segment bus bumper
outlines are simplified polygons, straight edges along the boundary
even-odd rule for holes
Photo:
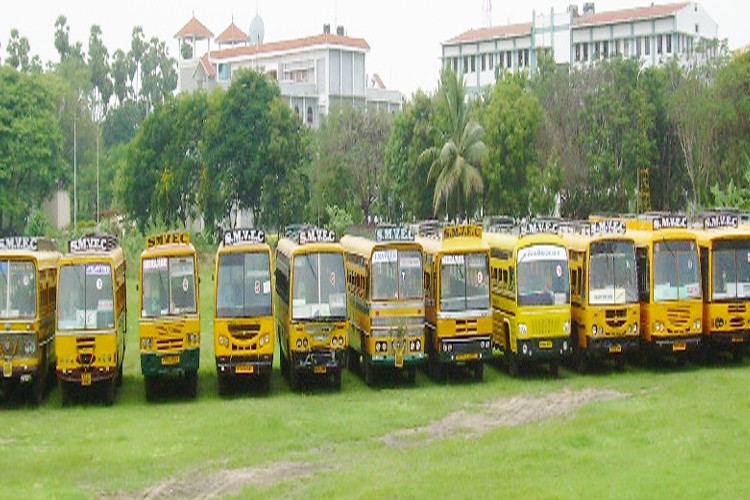
[[[379,367],[396,367],[396,357],[392,355],[386,355],[384,356],[375,354],[370,357],[372,364]],[[424,364],[426,361],[426,355],[422,354],[403,355],[403,367],[414,366],[418,366]]]
[[[18,364],[14,365],[12,361],[5,361],[1,363],[2,369],[2,377],[0,377],[0,382],[7,380],[16,379],[20,380],[21,383],[26,383],[35,379],[39,369],[37,363],[23,364]]]
[[[640,343],[640,336],[621,336],[623,337],[595,338],[589,338],[586,351],[590,356],[599,357],[607,357],[611,355],[629,354],[638,350]]]
[[[688,352],[693,352],[699,349],[701,342],[701,336],[662,338],[652,336],[651,342],[646,346],[654,353],[663,355],[672,354],[680,354]]]
[[[320,350],[302,351],[291,351],[291,357],[292,369],[306,371],[315,374],[324,374],[340,372],[347,362],[347,351],[344,349],[340,350],[336,349],[318,349]]]
[[[725,349],[732,349],[747,345],[750,340],[750,331],[734,331],[732,332],[711,332],[707,339],[713,346]]]
[[[552,361],[561,359],[570,355],[572,351],[569,341],[569,337],[557,337],[553,338],[549,338],[517,339],[517,350],[516,354],[520,359],[528,361]]]
[[[200,349],[188,349],[178,353],[141,353],[141,362],[142,374],[145,376],[156,376],[181,375],[190,372],[195,372],[199,369]]]
[[[57,369],[57,375],[58,379],[63,382],[74,383],[83,386],[87,386],[94,383],[112,380],[117,375],[117,366],[112,367],[85,367],[70,369]]]
[[[492,355],[492,338],[488,335],[479,337],[465,338],[443,338],[438,340],[438,360],[442,363],[460,364],[491,359]]]
[[[273,355],[269,354],[267,355],[226,356],[216,357],[217,373],[221,376],[245,376],[266,375],[272,373]]]

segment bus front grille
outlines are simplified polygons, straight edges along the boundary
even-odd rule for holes
[[[455,331],[457,335],[476,335],[478,331],[478,321],[475,319],[460,319],[456,321]]]
[[[617,329],[623,327],[627,320],[627,310],[623,308],[624,309],[606,309],[606,323],[608,327]]]
[[[734,317],[730,319],[729,324],[733,329],[739,329],[745,326],[745,321],[743,317]]]
[[[728,307],[728,313],[731,314],[741,314],[746,312],[746,308],[745,304],[729,304]]]
[[[667,309],[667,319],[670,325],[671,326],[680,328],[684,327],[689,323],[690,319],[690,309],[686,307],[671,307]]]
[[[558,333],[562,331],[562,327],[558,325],[558,320],[554,319],[546,318],[540,319],[534,319],[531,323],[531,328],[529,333],[533,335],[550,335]]]
[[[229,325],[228,330],[231,336],[235,339],[242,341],[249,341],[255,339],[259,335],[260,331],[260,325],[256,324],[249,325]]]
[[[157,351],[166,351],[181,350],[183,349],[184,339],[180,337],[164,337],[156,339],[156,345]]]

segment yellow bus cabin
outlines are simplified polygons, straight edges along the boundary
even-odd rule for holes
[[[141,367],[144,378],[147,400],[155,400],[160,380],[183,376],[185,395],[194,398],[197,394],[197,374],[199,366],[201,333],[200,324],[197,253],[187,233],[167,233],[149,236],[146,242],[146,249],[140,254],[139,276],[140,304],[139,337]]]
[[[61,384],[62,400],[64,405],[70,404],[77,390],[98,385],[103,394],[104,403],[113,404],[115,389],[122,381],[127,321],[126,280],[126,263],[123,250],[113,236],[86,236],[69,242],[69,253],[60,258],[58,270],[59,277],[56,344],[57,376]]]
[[[639,298],[641,309],[641,353],[647,362],[660,355],[676,355],[678,362],[682,364],[686,361],[688,352],[696,351],[701,347],[703,307],[698,247],[695,235],[688,228],[687,217],[682,215],[669,215],[647,214],[638,218],[625,219],[628,232],[635,240]]]
[[[713,350],[729,350],[736,360],[740,361],[750,340],[750,227],[739,227],[737,214],[713,214],[702,217],[699,229],[695,230],[700,253],[703,298],[703,341]]]
[[[350,325],[350,366],[359,365],[367,385],[373,384],[376,369],[389,367],[405,371],[411,384],[415,382],[416,368],[426,360],[424,348],[425,303],[422,282],[423,265],[422,250],[410,228],[381,226],[376,229],[375,240],[353,236],[344,236],[341,241],[346,257],[348,303],[348,314]]]
[[[8,237],[0,239],[0,320],[4,326],[0,331],[0,354],[3,366],[2,385],[5,392],[18,383],[29,387],[30,402],[36,406],[42,402],[47,380],[55,373],[55,332],[54,323],[56,307],[57,267],[60,255],[54,241],[33,237]]]
[[[449,367],[466,366],[472,370],[476,380],[483,380],[483,362],[491,357],[491,342],[492,320],[489,281],[489,247],[482,239],[482,227],[475,225],[456,225],[440,228],[429,223],[420,226],[416,241],[423,246],[424,258],[424,281],[426,313],[426,345],[428,360],[428,369],[432,377],[440,381],[444,381]]]
[[[585,372],[589,359],[612,359],[619,368],[624,367],[625,356],[638,350],[640,342],[639,327],[640,320],[634,240],[627,235],[625,223],[621,220],[606,219],[595,222],[581,222],[561,226],[561,232],[568,249],[571,286],[571,313],[572,319],[571,342],[574,364],[579,372]]]
[[[502,351],[510,374],[515,377],[524,364],[548,363],[552,375],[557,375],[560,362],[570,354],[571,309],[570,300],[570,278],[567,252],[562,238],[558,233],[558,222],[546,220],[538,220],[510,226],[490,227],[484,237],[491,249],[491,271],[493,310],[493,346]]]
[[[348,346],[348,331],[346,289],[343,250],[333,231],[318,228],[302,227],[280,239],[277,246],[275,261],[275,321],[279,344],[281,372],[287,377],[293,390],[299,390],[304,376],[310,374],[331,378],[334,386],[340,389],[342,370],[345,365]]]
[[[264,392],[270,388],[275,343],[273,321],[271,263],[271,250],[263,230],[238,228],[225,231],[215,258],[215,289],[214,348],[220,392],[226,393],[232,379],[251,378],[259,381]]]

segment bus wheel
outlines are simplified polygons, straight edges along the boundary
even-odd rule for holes
[[[157,381],[156,377],[152,376],[144,376],[145,393],[147,401],[152,402],[157,399]]]
[[[112,406],[114,402],[115,394],[115,390],[117,383],[116,376],[111,379],[103,382],[103,401],[106,406]]]
[[[687,362],[687,355],[684,353],[680,353],[676,355],[676,362],[678,367],[682,367],[686,366]]]
[[[551,376],[555,378],[559,378],[559,362],[556,360],[554,360],[549,363],[549,368]]]
[[[301,371],[289,367],[288,370],[289,370],[290,386],[292,391],[298,391],[301,389],[302,375]]]
[[[228,376],[219,374],[218,377],[218,381],[219,395],[224,396],[228,395],[230,391],[230,380]]]
[[[407,367],[407,379],[409,384],[414,385],[416,382],[416,366],[412,365]]]
[[[67,407],[71,405],[73,402],[74,391],[75,387],[71,382],[63,381],[61,379],[60,384],[62,405]]]
[[[372,386],[374,381],[373,366],[371,361],[367,355],[363,355],[362,369],[364,380],[367,386]]]
[[[359,356],[353,347],[349,346],[348,349],[348,359],[347,361],[348,367],[352,372],[356,371],[359,358]]]
[[[190,371],[185,374],[185,393],[187,397],[194,399],[197,397],[197,371]]]
[[[483,379],[483,369],[484,365],[482,361],[480,360],[475,362],[473,369],[474,373],[474,377],[476,381],[480,381],[480,383]]]
[[[46,377],[45,373],[46,369],[41,367],[34,376],[32,383],[30,397],[30,402],[32,406],[37,407],[42,403],[44,394],[45,386],[45,381]]]
[[[282,376],[287,377],[289,374],[289,364],[287,359],[284,353],[283,349],[280,348],[279,353],[280,351],[280,369]]]
[[[430,358],[428,358],[429,370],[432,377],[436,382],[442,383],[446,383],[446,370],[439,361],[434,356],[430,356]]]
[[[519,361],[517,355],[509,349],[505,353],[508,371],[508,372],[511,377],[515,377],[519,376],[520,370]]]
[[[333,387],[338,390],[341,390],[342,386],[342,371],[340,370],[336,370],[333,375]]]
[[[261,376],[260,381],[260,392],[264,394],[266,394],[270,393],[271,383],[271,373],[269,373],[266,375]]]
[[[624,355],[620,354],[618,354],[614,356],[614,361],[615,367],[618,371],[622,371],[621,372],[625,370],[625,359]]]
[[[586,354],[580,347],[574,350],[574,362],[576,371],[580,374],[586,373],[588,366],[588,362]]]
[[[739,346],[735,346],[732,350],[732,357],[734,362],[738,363],[742,363],[744,355],[744,345],[740,344]]]

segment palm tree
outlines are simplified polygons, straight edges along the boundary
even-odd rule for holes
[[[484,128],[474,120],[469,120],[465,98],[465,81],[449,68],[445,68],[441,73],[441,87],[439,91],[439,99],[445,99],[448,111],[448,128],[441,132],[443,147],[431,147],[423,151],[419,157],[419,162],[431,162],[427,183],[435,181],[435,189],[433,199],[433,213],[437,214],[441,205],[446,202],[453,194],[457,194],[457,216],[463,217],[473,195],[483,193],[484,186],[479,167],[489,152],[483,141]]]

